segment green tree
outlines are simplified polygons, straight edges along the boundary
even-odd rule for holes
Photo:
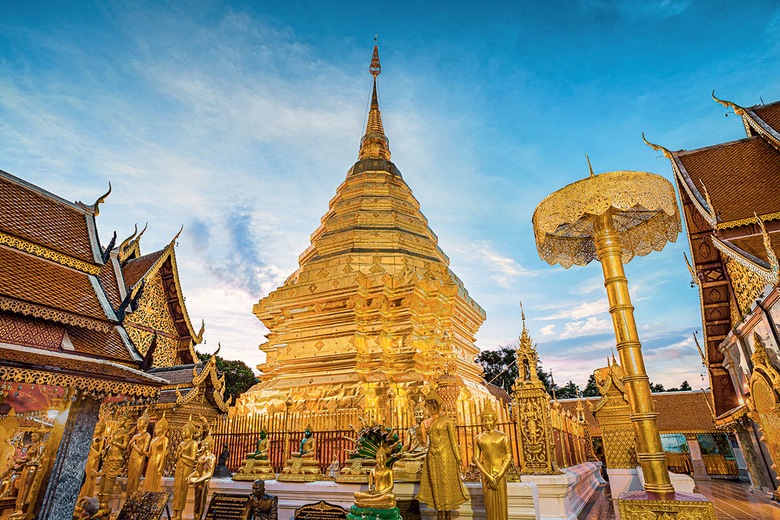
[[[594,374],[591,373],[589,377],[585,387],[582,393],[583,397],[599,397],[600,395],[596,383]]]
[[[576,398],[579,394],[579,388],[571,379],[568,383],[561,387],[556,388],[556,398],[561,399]]]
[[[693,389],[691,387],[687,380],[684,380],[681,385],[680,388],[681,391],[689,391]]]
[[[655,384],[652,382],[650,382],[650,386],[651,392],[664,392],[666,391],[663,385],[661,384]]]
[[[256,382],[256,377],[249,367],[243,361],[237,360],[226,360],[217,354],[216,359],[216,367],[218,372],[225,375],[225,382],[226,386],[225,393],[225,401],[227,402],[231,397],[236,398],[253,386]],[[199,361],[206,363],[211,356],[210,354],[200,353],[196,352]]]
[[[515,347],[511,345],[504,345],[495,350],[486,350],[481,352],[475,360],[483,366],[485,380],[502,388],[506,391],[511,394],[514,382],[518,375],[518,371],[516,360]]]

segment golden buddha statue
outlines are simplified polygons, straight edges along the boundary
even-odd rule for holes
[[[182,440],[179,444],[176,450],[176,463],[174,477],[172,510],[173,508],[173,520],[181,520],[183,511],[185,507],[188,490],[188,484],[187,479],[192,473],[195,466],[198,449],[198,443],[192,438],[196,428],[190,417],[188,421],[183,427],[181,432]]]
[[[394,482],[393,473],[392,469],[386,466],[387,456],[387,451],[384,446],[380,446],[377,450],[376,455],[376,464],[369,474],[368,479],[368,484],[369,488],[367,492],[358,491],[354,493],[355,505],[359,508],[388,509],[396,507],[396,503],[395,496],[393,492]]]
[[[265,430],[261,430],[259,439],[256,444],[256,448],[255,452],[247,453],[242,465],[238,471],[232,475],[232,480],[243,481],[268,480],[274,480],[276,476],[271,465],[268,454],[269,454],[268,438]]]
[[[411,426],[407,430],[402,447],[397,460],[393,467],[394,475],[395,480],[401,482],[419,482],[421,477],[422,465],[428,449],[427,440],[423,438],[423,433],[422,422],[425,418],[425,409],[422,403],[415,406],[414,411],[415,426]]]
[[[99,514],[107,516],[111,513],[111,509],[109,505],[109,499],[115,483],[116,479],[121,473],[124,468],[124,458],[129,440],[129,426],[131,421],[130,417],[123,415],[117,409],[115,421],[112,428],[108,428],[110,432],[108,436],[106,448],[106,454],[103,461],[102,474],[98,496],[100,504]]]
[[[31,497],[31,491],[36,476],[42,462],[45,451],[45,443],[42,441],[45,433],[43,430],[36,430],[31,435],[31,443],[27,448],[20,477],[18,479],[18,491],[15,512],[21,512],[30,501]]]
[[[292,457],[286,462],[282,472],[279,476],[277,480],[282,481],[300,481],[305,482],[321,480],[323,476],[319,468],[319,462],[316,458],[316,440],[313,436],[313,432],[311,426],[307,426],[305,430],[303,438],[301,439],[299,451],[292,453]]]
[[[16,449],[12,442],[12,440],[18,428],[19,424],[15,411],[12,407],[9,412],[0,422],[0,498],[4,495],[8,486],[9,487],[15,461]]]
[[[106,426],[105,422],[101,420],[96,424],[85,467],[85,479],[78,496],[77,503],[81,502],[81,499],[85,497],[94,497],[96,478],[101,475],[99,469],[102,455],[105,444],[105,440],[104,435]]]
[[[474,440],[475,453],[472,460],[481,473],[481,477],[487,520],[508,520],[508,504],[506,475],[512,460],[512,455],[508,437],[505,433],[495,430],[497,416],[489,402],[481,414],[484,431],[476,436]]]
[[[456,509],[462,504],[469,500],[467,492],[462,482],[460,472],[461,458],[453,420],[441,412],[442,401],[437,391],[433,390],[425,397],[425,405],[430,417],[422,422],[423,438],[428,439],[428,451],[424,461],[420,484],[420,488],[417,499],[437,511],[437,518],[441,520],[449,520],[451,516],[451,510]]]
[[[138,489],[145,460],[150,455],[149,448],[151,437],[147,430],[150,422],[150,418],[145,410],[139,418],[136,425],[136,432],[129,441],[129,456],[127,474],[126,494],[128,495]]]
[[[209,433],[201,442],[201,454],[198,458],[194,471],[187,478],[187,483],[194,487],[195,500],[194,503],[194,520],[201,520],[206,508],[209,484],[214,471],[216,458],[213,452],[213,440]]]
[[[155,425],[154,436],[151,440],[148,450],[149,454],[149,458],[142,488],[145,491],[161,492],[162,488],[162,480],[165,463],[165,458],[168,450],[169,440],[167,436],[168,426],[168,422],[164,414]]]

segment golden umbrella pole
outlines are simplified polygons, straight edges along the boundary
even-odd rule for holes
[[[627,282],[622,262],[622,249],[619,236],[613,224],[612,211],[608,210],[603,214],[593,218],[594,240],[596,255],[602,266],[609,306],[616,338],[616,346],[622,366],[626,374],[623,379],[631,408],[631,417],[637,438],[637,458],[643,470],[646,490],[662,494],[674,493],[667,467],[651,395],[651,390],[643,359]]]
[[[621,365],[626,373],[625,379],[632,421],[637,438],[637,457],[644,473],[646,491],[666,496],[674,493],[665,461],[649,385],[649,379],[646,373],[623,265],[637,255],[645,255],[654,250],[661,250],[667,241],[675,241],[681,227],[673,186],[665,178],[649,173],[624,171],[603,173],[597,176],[591,172],[591,176],[567,186],[548,196],[536,209],[533,218],[535,236],[540,256],[551,264],[559,263],[566,269],[573,264],[584,265],[595,259],[601,261]]]

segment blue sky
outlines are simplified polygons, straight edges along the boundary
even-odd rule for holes
[[[70,199],[92,202],[111,180],[115,188],[97,220],[105,244],[114,230],[127,237],[135,222],[150,224],[141,246],[148,252],[163,247],[183,224],[177,255],[192,321],[207,320],[207,351],[221,341],[224,355],[258,364],[263,332],[250,307],[289,276],[358,150],[372,81],[367,71],[375,33],[379,34],[381,59],[380,102],[394,160],[417,197],[454,270],[489,315],[477,337],[481,349],[517,341],[521,300],[545,367],[555,369],[556,381],[584,384],[590,371],[602,365],[614,342],[598,263],[566,270],[543,263],[536,254],[531,225],[533,209],[548,193],[587,175],[586,152],[597,172],[626,169],[672,175],[668,161],[642,143],[641,134],[671,149],[697,148],[745,136],[739,119],[712,101],[710,92],[743,105],[779,100],[780,7],[773,2],[618,1],[504,2],[387,2],[33,2],[10,0],[0,5],[0,168]],[[688,247],[683,235],[662,252],[635,259],[626,267],[651,380],[673,387],[686,379],[696,388],[707,385],[690,333],[700,328],[699,302],[681,255]]]

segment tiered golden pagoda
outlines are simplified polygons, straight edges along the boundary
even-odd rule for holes
[[[316,231],[311,236],[311,245],[299,256],[299,268],[282,285],[254,306],[254,313],[270,331],[260,348],[266,355],[266,362],[258,367],[263,373],[262,382],[240,398],[235,409],[239,414],[284,409],[283,402],[291,394],[297,404],[296,410],[388,409],[388,405],[411,411],[425,383],[434,384],[446,365],[461,387],[458,399],[493,399],[483,384],[481,367],[473,361],[478,352],[474,335],[486,317],[482,308],[469,297],[464,285],[449,268],[449,259],[437,245],[437,239],[398,168],[392,163],[379,109],[376,80],[381,70],[376,46],[370,68],[373,79],[373,93],[366,131],[361,141],[358,160],[349,170]]]

